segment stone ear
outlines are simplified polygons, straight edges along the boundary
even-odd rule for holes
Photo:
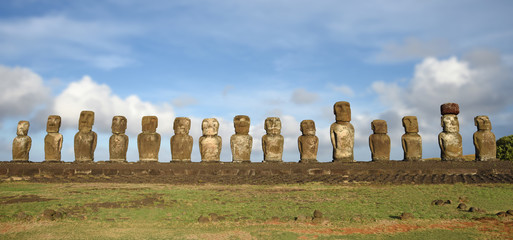
[[[474,122],[475,126],[478,126],[478,117],[477,115],[474,119]]]

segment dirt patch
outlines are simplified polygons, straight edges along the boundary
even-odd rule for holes
[[[56,199],[44,198],[37,195],[17,195],[15,196],[0,197],[0,204],[13,204],[20,203],[37,202],[41,202],[54,200]]]

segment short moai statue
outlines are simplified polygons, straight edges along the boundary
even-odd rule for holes
[[[47,122],[47,129],[46,127],[47,134],[45,137],[44,142],[45,158],[45,162],[61,162],[61,151],[63,143],[63,136],[59,132],[61,124],[61,117],[57,115],[49,115]]]
[[[459,108],[458,104],[454,103],[446,103],[441,105],[441,124],[443,131],[438,136],[439,144],[441,151],[441,161],[463,161],[462,152],[462,138],[459,132],[459,124],[457,114],[459,114]]]
[[[284,142],[284,138],[281,134],[281,120],[277,117],[269,117],[265,119],[264,127],[267,133],[262,138],[262,147],[264,155],[264,162],[282,162],[283,148]]]
[[[371,122],[371,127],[374,133],[369,136],[369,145],[371,152],[371,157],[372,161],[386,161],[390,160],[390,155],[391,145],[390,138],[387,134],[387,124],[385,120],[375,120]]]
[[[245,115],[236,115],[233,120],[235,130],[235,134],[231,136],[230,140],[230,144],[232,153],[232,161],[237,163],[248,162],[249,164],[252,149],[253,139],[251,135],[249,135],[250,123],[250,118]]]
[[[473,134],[473,140],[475,148],[475,161],[491,161],[496,160],[496,139],[494,133],[491,132],[492,127],[488,116],[477,116],[473,119],[478,130]]]
[[[97,134],[91,129],[94,124],[94,112],[90,111],[83,111],[80,113],[79,124],[79,132],[74,136],[74,142],[75,162],[94,162],[94,152],[96,147],[97,141]]]
[[[199,142],[199,146],[201,157],[201,162],[220,162],[220,157],[222,146],[222,137],[218,136],[219,124],[218,120],[214,118],[207,118],[202,121],[202,128],[203,136],[200,137]]]
[[[138,140],[139,162],[158,162],[158,158],[160,147],[161,142],[161,138],[160,134],[156,132],[158,125],[158,118],[155,116],[144,116],[142,119],[142,132],[138,136]]]
[[[402,118],[402,123],[406,133],[402,135],[401,140],[402,146],[404,153],[404,161],[422,161],[422,139],[418,132],[418,124],[416,116],[406,116]]]
[[[174,132],[174,136],[172,136],[170,142],[172,158],[172,162],[191,162],[191,156],[193,144],[193,138],[189,134],[190,129],[191,125],[191,120],[186,117],[177,117],[174,121],[173,128]]]
[[[300,155],[299,163],[314,163],[318,162],[317,160],[317,156],[319,140],[317,136],[315,136],[316,131],[315,124],[314,120],[303,120],[300,124],[300,130],[302,133],[302,135],[298,137],[298,147]]]
[[[109,140],[109,146],[110,162],[128,162],[126,157],[128,148],[129,138],[125,133],[127,126],[127,121],[126,117],[122,116],[113,116],[112,122],[111,129],[113,133]]]
[[[17,127],[17,136],[14,138],[12,146],[12,160],[18,162],[28,162],[29,160],[29,154],[31,147],[32,140],[31,139],[28,135],[28,131],[30,125],[28,121],[19,121]]]
[[[331,140],[333,147],[333,162],[354,162],[354,156],[353,152],[354,146],[354,135],[355,133],[353,125],[350,123],[351,119],[351,112],[350,103],[345,101],[341,101],[334,104],[334,113],[336,116],[336,122],[331,125],[330,130],[330,134]]]

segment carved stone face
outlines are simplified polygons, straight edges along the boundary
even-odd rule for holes
[[[336,121],[339,122],[350,122],[351,120],[351,110],[349,102],[343,101],[339,101],[341,102],[336,102],[334,105],[334,113],[336,116]]]
[[[316,129],[315,124],[313,120],[303,120],[300,125],[300,129],[304,136],[305,135],[314,136],[316,131]]]
[[[59,131],[61,124],[61,117],[57,115],[51,115],[48,117],[47,124],[47,129],[46,129],[48,133],[55,133],[59,132]]]
[[[27,136],[29,128],[30,125],[28,121],[19,121],[17,127],[17,135],[20,136]]]
[[[267,117],[265,121],[265,129],[267,134],[274,135],[279,135],[281,132],[281,122],[279,118],[277,117]]]
[[[155,133],[158,126],[158,118],[155,116],[144,116],[142,119],[142,132],[145,133]]]
[[[214,136],[218,134],[219,124],[218,120],[214,118],[207,118],[202,121],[202,127],[203,135],[206,136]]]
[[[446,114],[448,115],[443,115],[441,118],[441,123],[444,132],[455,133],[459,132],[459,123],[458,118],[456,115],[452,114]]]
[[[127,126],[127,121],[126,117],[122,116],[114,116],[112,120],[112,127],[111,125],[112,133],[116,134],[125,133]]]
[[[475,124],[476,125],[478,130],[491,130],[492,128],[491,123],[488,117],[483,115],[481,116],[476,116],[474,120]]]
[[[375,120],[371,122],[371,127],[374,133],[377,134],[386,134],[387,132],[387,124],[385,120]]]
[[[417,117],[415,116],[406,116],[402,118],[402,123],[406,133],[416,133],[420,130],[418,130],[418,126]]]
[[[250,119],[248,116],[242,115],[237,115],[236,117],[235,115],[233,122],[234,122],[235,132],[235,133],[240,134],[247,134],[249,133],[250,123]]]
[[[173,127],[175,134],[179,135],[181,134],[188,135],[189,133],[191,122],[191,121],[189,118],[185,117],[176,117],[174,121]]]
[[[90,111],[83,111],[80,113],[79,124],[79,130],[84,132],[88,132],[92,130],[92,127],[94,123],[94,112]]]

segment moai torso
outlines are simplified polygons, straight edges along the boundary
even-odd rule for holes
[[[401,140],[402,145],[404,153],[404,161],[422,161],[422,139],[418,132],[418,124],[416,116],[405,116],[402,120],[405,130],[405,134],[402,135]]]
[[[351,114],[350,103],[342,101],[334,104],[334,113],[336,116],[336,122],[331,125],[330,130],[330,134],[331,140],[333,147],[333,162],[354,162],[354,157],[353,153],[354,145],[354,127],[350,122],[351,118]]]
[[[80,115],[79,122],[79,132],[75,135],[74,142],[75,158],[75,162],[94,162],[94,152],[96,147],[97,139],[97,134],[91,130],[94,123],[94,112],[90,111],[82,111]]]
[[[317,136],[315,136],[315,130],[316,132],[315,124],[313,120],[303,120],[300,125],[300,129],[303,135],[298,137],[298,147],[300,154],[300,158],[299,163],[306,163],[317,162],[317,156],[319,140]]]
[[[202,121],[202,128],[203,136],[199,140],[199,145],[201,156],[202,162],[220,162],[220,157],[222,145],[222,140],[220,136],[218,136],[219,122],[214,118],[207,118]]]
[[[57,162],[61,160],[61,152],[63,141],[63,136],[59,132],[60,127],[61,123],[61,117],[56,115],[49,115],[47,123],[47,133],[48,133],[45,137],[44,141],[45,155],[45,162]]]
[[[18,125],[17,126],[17,137],[14,138],[12,146],[12,153],[13,161],[27,161],[28,163],[29,157],[29,152],[31,148],[31,137],[27,136],[29,128],[30,125],[28,121],[19,121]]]
[[[491,131],[492,127],[489,118],[486,116],[476,116],[474,120],[476,125],[478,129],[473,135],[473,140],[475,148],[475,161],[491,161],[496,160],[496,140],[495,136]]]
[[[231,136],[230,140],[230,144],[232,153],[232,162],[250,162],[250,158],[252,149],[253,138],[249,135],[250,121],[250,117],[243,115],[238,115],[234,117],[234,122],[235,134]]]
[[[443,128],[443,132],[440,133],[438,137],[441,151],[441,161],[459,161],[463,160],[462,153],[462,138],[459,132],[459,124],[457,115],[459,112],[459,108],[457,104],[453,103],[448,103],[441,106],[442,117],[441,118],[441,124]]]
[[[175,118],[173,127],[175,135],[171,137],[170,144],[171,144],[172,162],[191,162],[191,156],[193,144],[193,138],[189,134],[191,122],[190,118],[182,117]]]
[[[158,162],[158,156],[160,148],[161,140],[161,136],[156,131],[158,124],[158,118],[155,116],[144,116],[142,119],[142,132],[138,136],[138,140],[139,162]]]
[[[262,145],[264,156],[264,162],[282,162],[282,158],[283,150],[284,139],[282,135],[280,135],[281,131],[281,122],[279,118],[275,117],[270,117],[265,120],[265,126],[266,134],[262,138]]]
[[[390,160],[390,153],[391,145],[389,136],[387,134],[387,125],[386,121],[382,120],[375,120],[371,122],[372,131],[373,129],[373,134],[369,136],[369,144],[371,152],[371,157],[372,161],[386,161]]]
[[[129,138],[125,133],[127,126],[127,119],[123,116],[113,116],[112,123],[111,127],[113,135],[109,138],[109,146],[110,162],[125,162],[127,161],[126,157],[128,148]]]

